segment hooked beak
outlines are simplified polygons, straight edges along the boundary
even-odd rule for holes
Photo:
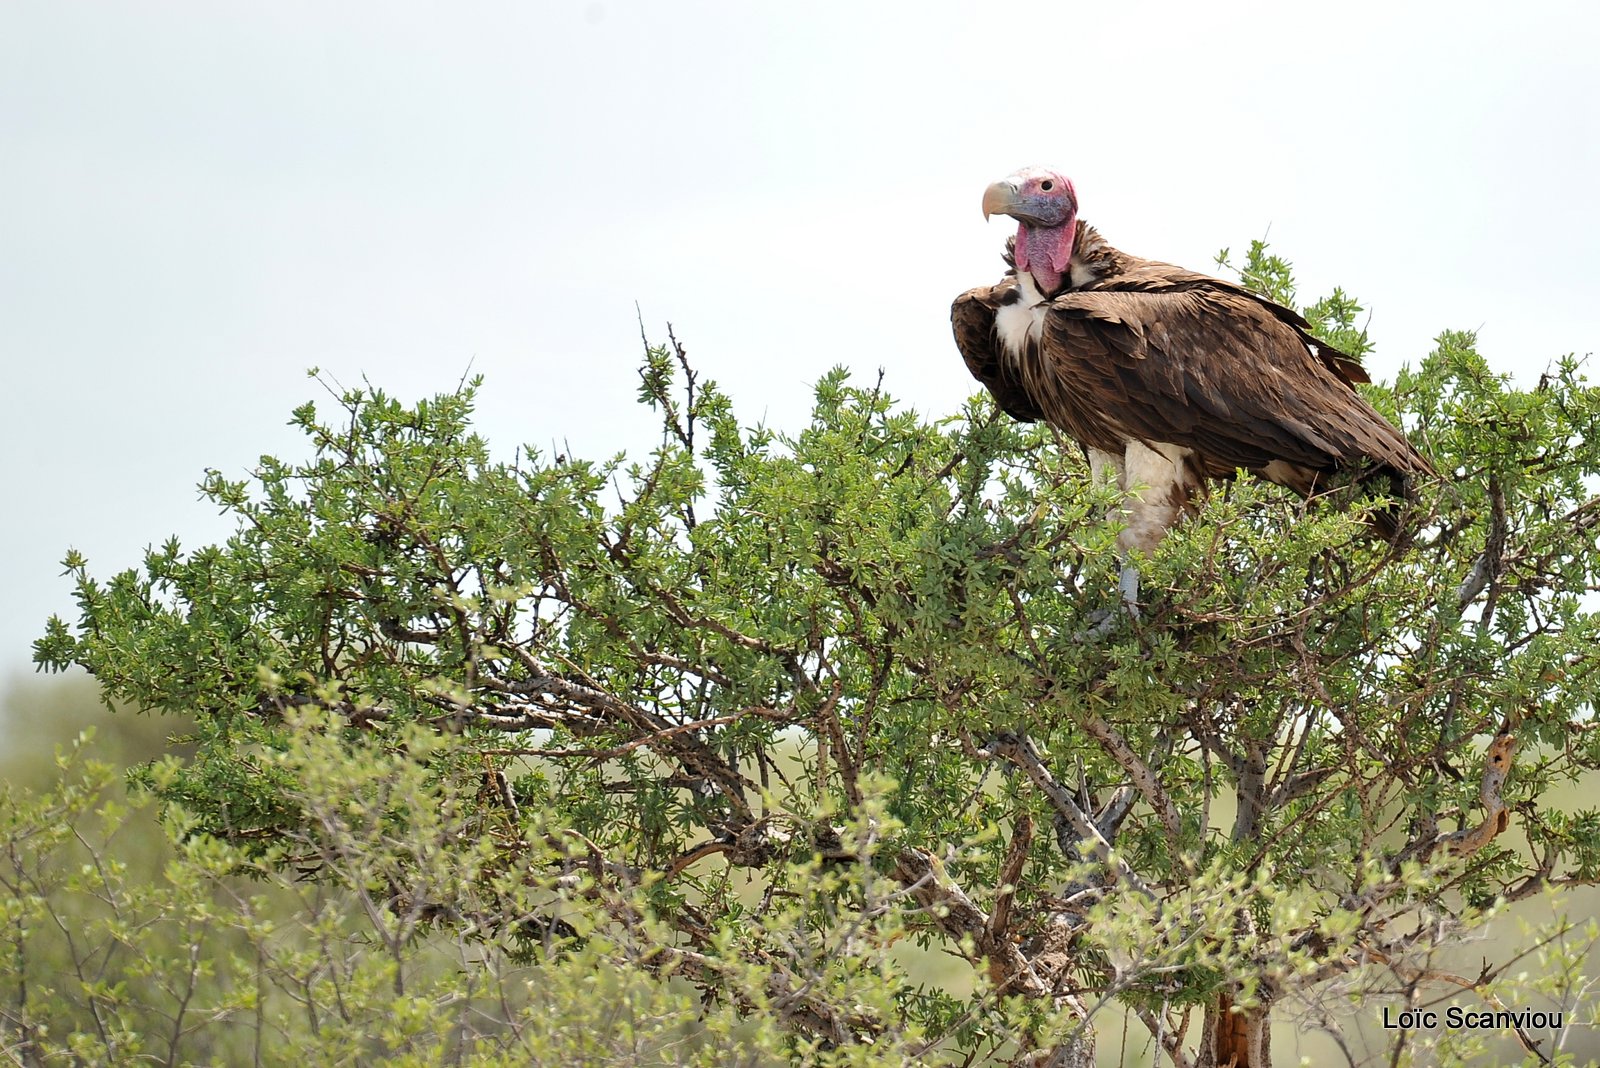
[[[994,214],[1014,214],[1020,206],[1018,199],[1019,187],[1009,179],[995,182],[986,188],[983,198],[982,208],[986,222]]]

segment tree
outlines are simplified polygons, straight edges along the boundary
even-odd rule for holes
[[[297,409],[313,455],[299,464],[265,458],[248,481],[208,473],[203,492],[240,519],[228,543],[186,553],[172,540],[104,583],[69,553],[81,616],[73,628],[53,618],[36,654],[46,667],[85,666],[116,700],[195,716],[194,759],[144,772],[142,782],[185,817],[184,839],[225,842],[239,862],[329,875],[351,859],[285,756],[324,736],[366,762],[386,753],[391,775],[351,778],[351,805],[409,829],[434,805],[465,809],[431,849],[389,848],[363,892],[395,914],[555,963],[602,939],[645,973],[694,986],[707,1014],[778,1023],[787,1055],[806,1062],[1092,1064],[1097,1025],[1121,1009],[1171,1064],[1265,1066],[1275,1014],[1341,1036],[1350,1013],[1414,1007],[1442,986],[1494,1004],[1579,1008],[1571,975],[1536,992],[1490,964],[1477,977],[1446,974],[1433,958],[1505,903],[1596,878],[1598,815],[1561,810],[1550,791],[1595,769],[1596,618],[1582,599],[1596,589],[1600,396],[1568,358],[1527,391],[1488,371],[1469,333],[1445,333],[1423,364],[1367,395],[1447,474],[1409,515],[1409,543],[1374,542],[1353,489],[1308,503],[1248,477],[1222,488],[1142,566],[1143,613],[1091,638],[1095,614],[1118,606],[1111,490],[1092,485],[1076,448],[975,398],[958,416],[929,422],[837,369],[818,382],[812,423],[792,437],[738,422],[731,400],[693,370],[676,340],[648,350],[639,392],[664,429],[649,460],[593,462],[529,450],[499,461],[469,427],[478,381],[407,408],[372,387],[336,390],[335,419]],[[1446,1064],[1484,1046],[1478,1032],[1400,1030],[1391,1053]],[[1358,356],[1367,348],[1355,302],[1338,292],[1306,310],[1321,335]],[[1291,303],[1290,270],[1257,242],[1240,273],[1259,290]],[[952,953],[969,967],[959,982],[917,982],[904,942]],[[1515,1034],[1532,1062],[1555,1057],[1567,1035],[1522,1023]],[[412,766],[422,775],[400,796],[384,783]],[[450,857],[473,877],[443,879]]]

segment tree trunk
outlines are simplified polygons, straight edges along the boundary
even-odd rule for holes
[[[1230,993],[1224,991],[1207,1010],[1204,1026],[1204,1037],[1195,1068],[1270,1068],[1270,1012],[1266,1002],[1251,1008],[1236,1007]]]
[[[1196,1068],[1270,1068],[1270,1002],[1261,990],[1259,1003],[1249,1009],[1235,1005],[1232,990],[1224,990],[1207,1009]],[[1237,844],[1257,840],[1261,813],[1266,809],[1267,751],[1265,742],[1246,739],[1243,757],[1238,769],[1236,796],[1238,804],[1232,838]],[[1241,933],[1255,929],[1254,919],[1248,910],[1242,910],[1236,919]]]

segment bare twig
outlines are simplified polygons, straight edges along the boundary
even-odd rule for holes
[[[1043,762],[1032,742],[1025,734],[1003,733],[995,738],[986,749],[977,750],[982,755],[997,756],[1009,760],[1021,769],[1039,787],[1056,811],[1074,828],[1096,857],[1110,868],[1115,878],[1155,901],[1155,896],[1127,863],[1120,857],[1092,819],[1076,804],[1067,788],[1057,781]]]
[[[1490,524],[1484,549],[1476,559],[1473,566],[1457,591],[1457,610],[1464,610],[1498,575],[1502,565],[1508,528],[1505,496],[1497,478],[1490,477],[1489,488],[1491,505]],[[1492,594],[1491,603],[1486,605],[1481,625],[1486,626],[1493,613]]]
[[[1090,711],[1083,719],[1083,725],[1101,744],[1106,751],[1127,774],[1159,818],[1169,839],[1175,855],[1180,851],[1182,835],[1181,820],[1176,806],[1153,770],[1137,754],[1117,730],[1096,713]]]

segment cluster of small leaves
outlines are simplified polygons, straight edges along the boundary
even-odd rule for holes
[[[1336,286],[1332,293],[1301,309],[1301,313],[1310,325],[1312,334],[1359,363],[1373,348],[1364,325],[1358,326],[1357,321],[1363,309],[1352,296]],[[1229,249],[1222,249],[1214,259],[1218,266],[1237,275],[1245,289],[1287,307],[1295,307],[1296,286],[1291,264],[1280,256],[1270,252],[1266,240],[1252,240],[1243,265],[1236,265],[1231,261]]]
[[[527,870],[526,851],[550,835],[580,841],[597,882],[644,898],[614,921],[671,932],[653,941],[718,965],[688,977],[711,991],[738,965],[757,969],[741,1005],[777,1014],[796,1042],[838,1050],[916,1035],[930,1052],[990,1041],[1016,1054],[1086,1039],[1059,1019],[1114,999],[1139,1014],[1158,1043],[1183,1032],[1195,1005],[1269,1003],[1452,938],[1495,902],[1592,879],[1600,864],[1595,812],[1559,810],[1548,791],[1600,766],[1595,730],[1597,563],[1600,393],[1566,360],[1532,391],[1488,373],[1467,334],[1443,334],[1434,354],[1369,399],[1407,429],[1444,475],[1405,516],[1414,536],[1401,547],[1373,541],[1352,490],[1310,503],[1248,478],[1228,485],[1142,564],[1143,613],[1089,633],[1118,604],[1113,492],[1090,483],[1074,447],[974,399],[955,417],[929,422],[837,369],[820,379],[811,424],[791,436],[740,424],[729,399],[694,373],[677,342],[648,351],[639,395],[662,418],[662,443],[646,460],[596,463],[529,450],[497,461],[469,426],[478,383],[409,408],[372,389],[339,391],[335,421],[308,405],[296,412],[313,454],[295,465],[265,457],[249,481],[210,474],[202,489],[241,522],[228,544],[186,554],[171,543],[105,583],[72,555],[80,612],[76,627],[54,619],[37,652],[45,666],[84,665],[116,699],[195,717],[197,757],[145,780],[207,832],[265,859],[310,819],[280,760],[297,721],[320,709],[338,745],[432,733],[453,744],[413,758],[440,782],[476,775],[487,853],[472,863],[500,874]],[[884,1000],[794,946],[826,946],[842,930],[875,947],[896,924],[968,961],[981,993],[970,1000],[916,987],[890,956],[873,957]],[[1358,305],[1340,292],[1306,310],[1323,337],[1359,357]],[[1292,302],[1289,266],[1255,245],[1242,273],[1258,292]],[[1484,745],[1513,732],[1522,746],[1509,784],[1485,778]],[[875,812],[870,859],[847,831]],[[878,782],[897,783],[877,814]]]

